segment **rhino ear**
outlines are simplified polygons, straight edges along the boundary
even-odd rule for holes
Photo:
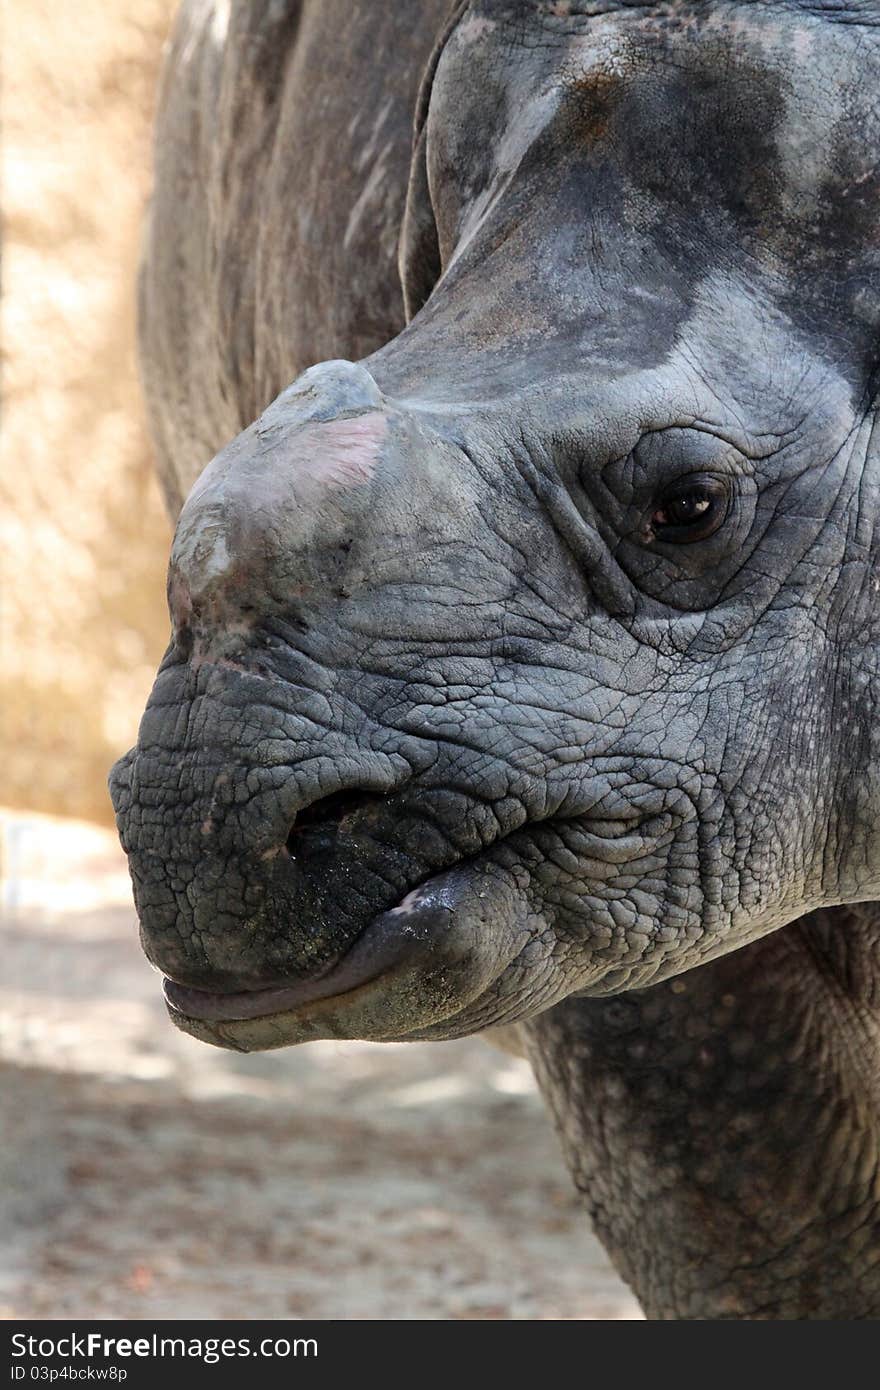
[[[404,214],[398,249],[398,264],[407,322],[412,319],[428,299],[441,273],[441,266],[438,236],[428,181],[426,153],[426,129],[424,125],[415,140]]]
[[[406,317],[408,322],[427,301],[442,271],[437,229],[431,199],[427,167],[427,119],[434,79],[441,55],[450,35],[468,7],[470,0],[455,0],[435,44],[421,81],[415,112],[412,159],[403,221],[398,247],[398,268],[403,291]]]

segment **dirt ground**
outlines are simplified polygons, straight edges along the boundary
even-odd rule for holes
[[[378,1045],[330,1042],[250,1057],[210,1049],[176,1032],[166,1019],[156,978],[140,954],[123,858],[111,833],[83,823],[9,814],[0,818],[4,844],[2,974],[0,1001],[0,1309],[5,1317],[122,1318],[636,1319],[634,1300],[615,1276],[579,1210],[526,1063],[503,1055],[478,1040],[432,1045]]]

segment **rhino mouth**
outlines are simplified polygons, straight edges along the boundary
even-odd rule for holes
[[[528,943],[529,933],[514,904],[487,886],[487,866],[474,861],[461,863],[410,891],[397,906],[372,918],[342,958],[320,975],[258,989],[218,992],[183,985],[165,976],[164,995],[171,1019],[180,1029],[210,1043],[243,1051],[262,1050],[316,1038],[366,1036],[378,1041],[397,1039],[440,1024],[486,994]]]
[[[406,906],[421,890],[416,888],[399,906],[373,920],[341,959],[321,975],[257,989],[221,992],[207,990],[181,984],[166,976],[162,982],[165,999],[171,1013],[205,1021],[244,1021],[297,1010],[324,1000],[350,993],[386,976],[412,946],[412,938],[401,931],[391,932],[386,928],[385,919],[396,914],[418,915],[418,908]]]
[[[371,918],[344,955],[319,974],[252,989],[212,991],[164,978],[165,1001],[175,1026],[207,1042],[241,1051],[263,1050],[317,1038],[368,1037],[378,1041],[437,1036],[452,1037],[524,1016],[517,983],[527,958],[529,975],[534,970],[536,953],[565,954],[565,942],[558,939],[543,904],[523,885],[522,865],[542,860],[541,840],[556,827],[573,827],[573,820],[554,819],[513,832],[487,850],[462,860],[411,888],[397,905]],[[656,843],[660,817],[586,821],[581,831],[597,852],[618,866],[640,860]],[[536,999],[543,1009],[556,999]]]

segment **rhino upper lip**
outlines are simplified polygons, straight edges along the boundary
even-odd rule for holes
[[[185,985],[165,976],[162,984],[166,1003],[173,1012],[202,1021],[246,1021],[295,1010],[311,1004],[350,993],[371,983],[388,973],[407,956],[410,944],[402,933],[388,932],[388,918],[400,912],[404,901],[446,871],[441,869],[410,889],[399,904],[371,919],[342,957],[319,976],[260,988],[221,992]],[[657,816],[624,816],[617,818],[586,818],[586,831],[615,849],[615,856],[644,844],[644,834]],[[451,867],[462,868],[485,857],[486,850],[482,849],[473,855],[464,857]],[[555,818],[559,823],[572,825],[574,818]],[[546,827],[553,822],[549,820],[538,823]],[[604,834],[597,828],[605,826]]]
[[[243,1021],[294,1010],[303,1006],[351,992],[385,975],[408,953],[409,943],[401,932],[384,933],[378,928],[401,909],[407,898],[432,882],[438,875],[434,874],[408,891],[399,904],[371,919],[341,958],[317,977],[248,990],[223,992],[206,990],[181,984],[166,976],[162,982],[166,1004],[177,1013],[207,1021]],[[460,861],[454,867],[466,867],[473,860],[483,857],[481,853]]]
[[[348,993],[386,974],[407,953],[408,943],[397,933],[390,938],[375,929],[388,917],[398,911],[408,896],[432,881],[436,873],[409,890],[399,904],[371,919],[349,947],[343,956],[318,976],[255,989],[225,992],[205,990],[181,984],[166,976],[162,982],[166,1004],[177,1013],[207,1021],[244,1021],[293,1010],[309,1004]],[[466,867],[471,860],[467,857],[452,867]],[[472,859],[482,857],[482,851]]]

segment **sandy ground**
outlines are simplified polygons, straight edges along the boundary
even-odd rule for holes
[[[0,1308],[6,1317],[627,1319],[640,1316],[579,1212],[527,1065],[476,1040],[434,1045],[323,1043],[251,1058],[211,1049],[177,1033],[167,1021],[155,976],[140,955],[124,863],[112,834],[83,823],[1,816],[5,855],[0,995]]]

